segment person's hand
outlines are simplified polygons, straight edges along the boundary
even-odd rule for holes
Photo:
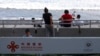
[[[53,27],[53,24],[49,25],[52,27]]]
[[[61,18],[58,19],[61,20]]]

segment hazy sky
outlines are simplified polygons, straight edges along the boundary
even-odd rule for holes
[[[85,9],[90,8],[99,9],[100,5],[100,0],[0,0],[0,7],[3,8],[12,8],[25,9],[41,9],[45,7],[47,7],[51,9],[60,9],[73,8],[81,8]]]

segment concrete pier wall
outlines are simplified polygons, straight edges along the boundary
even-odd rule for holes
[[[58,37],[100,37],[100,29],[98,28],[81,28],[79,33],[79,29],[77,28],[60,28],[59,30],[55,29],[54,28],[55,36]],[[22,38],[25,33],[25,29],[27,28],[14,28],[16,29],[10,28],[0,28],[0,37],[21,37],[22,35]],[[34,37],[46,37],[46,33],[45,28],[39,28],[35,29],[33,28],[29,28],[31,32],[31,33],[33,36]]]

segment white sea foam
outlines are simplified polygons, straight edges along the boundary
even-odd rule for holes
[[[27,9],[41,9],[42,8],[43,9],[45,7],[49,7],[51,9],[63,9],[70,8],[68,9],[72,8],[75,8],[80,9],[78,8],[89,9],[87,8],[94,9],[100,9],[100,2],[99,4],[100,0],[58,0],[60,1],[56,0],[0,0],[0,7],[5,8],[11,8],[24,9],[22,8]]]

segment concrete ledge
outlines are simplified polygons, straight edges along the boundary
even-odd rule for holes
[[[59,30],[55,29],[54,28],[55,36],[56,37],[100,37],[100,29],[98,28],[82,28],[80,29],[81,31],[79,34],[79,29],[78,28],[60,28]],[[16,29],[10,28],[0,28],[0,37],[20,37],[24,35],[24,32],[26,28],[14,28]],[[46,33],[45,28],[39,28],[35,29],[33,28],[29,28],[34,38],[35,37],[46,37]]]

